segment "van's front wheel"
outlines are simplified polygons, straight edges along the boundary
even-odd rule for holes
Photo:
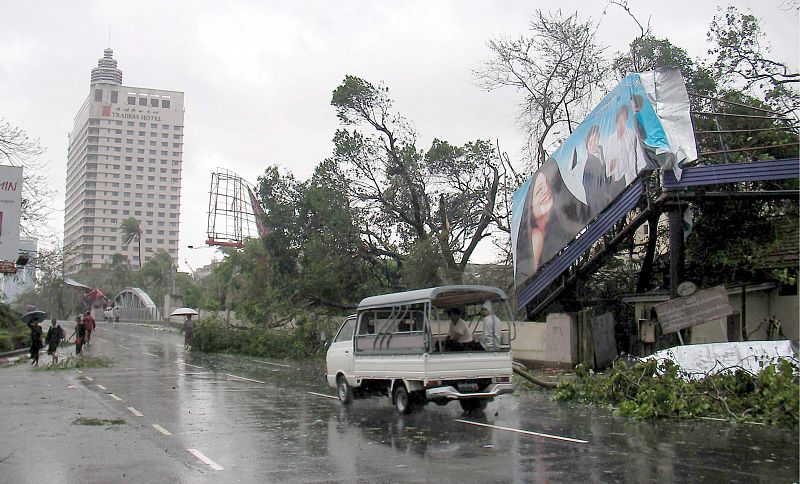
[[[343,405],[348,405],[352,403],[353,399],[353,390],[347,382],[346,378],[341,374],[337,379],[337,391],[338,397],[340,401]]]
[[[415,405],[414,401],[404,385],[400,384],[394,388],[394,401],[397,412],[402,415],[408,414],[412,412]]]

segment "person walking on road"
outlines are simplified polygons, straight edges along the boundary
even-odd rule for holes
[[[193,329],[194,323],[192,319],[192,314],[187,314],[184,324],[185,348],[187,349],[191,349],[193,336]]]
[[[50,327],[45,337],[45,341],[48,345],[47,354],[51,356],[51,364],[55,366],[58,362],[58,355],[57,351],[61,340],[65,339],[65,330],[60,326],[55,318],[52,318]]]
[[[86,334],[85,326],[81,317],[82,316],[76,316],[75,321],[75,330],[70,337],[71,338],[75,336],[76,351],[76,355],[80,355],[83,347],[84,341]]]
[[[30,363],[34,366],[38,366],[39,358],[39,353],[43,345],[42,340],[41,340],[43,331],[39,323],[39,319],[33,319],[29,325],[31,332],[31,342],[30,351],[32,362]]]
[[[84,316],[83,321],[85,328],[86,336],[85,340],[85,344],[89,344],[91,340],[92,331],[96,328],[96,323],[94,319],[91,315],[91,309],[87,311],[85,317]]]

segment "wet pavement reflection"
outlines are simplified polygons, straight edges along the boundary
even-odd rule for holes
[[[613,416],[610,410],[554,403],[549,392],[532,391],[500,397],[483,412],[465,414],[455,402],[443,407],[432,404],[408,416],[397,416],[388,399],[360,400],[345,408],[337,401],[308,393],[335,394],[324,382],[324,362],[302,362],[187,352],[182,347],[182,334],[135,325],[101,324],[89,353],[114,357],[114,367],[87,369],[99,399],[106,396],[95,385],[100,384],[125,400],[120,409],[130,405],[143,414],[142,435],[174,457],[186,480],[206,479],[223,482],[282,481],[353,481],[526,482],[569,481],[625,482],[705,480],[741,482],[757,480],[794,481],[798,479],[798,432],[761,426],[711,421],[677,421],[637,422]],[[462,420],[588,441],[576,443],[469,424]],[[216,472],[184,450],[197,449],[224,469]],[[173,434],[165,437],[151,426],[155,423]]]

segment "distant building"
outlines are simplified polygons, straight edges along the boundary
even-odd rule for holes
[[[199,268],[192,273],[192,278],[197,282],[201,281],[210,275],[215,267],[220,263],[216,260],[212,260],[212,262],[206,265]]]
[[[98,267],[110,261],[113,253],[121,253],[127,256],[133,267],[138,267],[159,250],[167,251],[178,264],[180,200],[184,127],[184,97],[183,92],[126,86],[122,85],[122,71],[118,68],[111,49],[105,49],[103,57],[91,72],[89,93],[75,116],[73,130],[69,133],[64,230],[65,260],[67,273],[73,273],[85,266]],[[143,261],[139,261],[137,241],[123,247],[122,221],[131,217],[138,219],[142,232],[141,240]]]

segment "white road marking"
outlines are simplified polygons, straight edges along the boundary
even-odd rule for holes
[[[74,385],[70,385],[66,388],[71,389],[73,389],[78,388]]]
[[[311,393],[310,391],[306,393],[313,395],[327,398],[334,399],[338,400],[338,397],[324,394],[312,392]]]
[[[97,340],[105,342],[107,342],[109,341],[102,338],[96,337]]]
[[[159,356],[157,355],[145,352],[142,352],[146,355],[158,358]]]
[[[143,414],[133,407],[126,407],[132,414],[138,417],[142,417],[143,415]]]
[[[114,394],[112,393],[107,394],[112,398],[118,401],[122,401],[122,399]]]
[[[455,421],[467,424],[484,427],[492,428],[509,431],[553,439],[582,444],[588,444],[588,441],[584,440],[541,433],[517,429],[480,423],[461,419],[455,419]]]
[[[201,453],[201,452],[195,449],[187,449],[187,451],[191,453],[201,461],[206,464],[214,470],[223,470],[223,467],[220,466]]]
[[[119,347],[124,349],[131,350],[131,348],[121,345],[118,345]]]
[[[161,433],[166,436],[170,436],[173,434],[171,433],[161,426],[157,424],[152,424],[153,427]]]
[[[186,363],[184,362],[179,362],[182,364],[186,366],[192,367],[195,368],[203,369],[203,367]]]
[[[94,380],[92,378],[88,376],[84,376],[83,378],[88,381],[91,382]]]
[[[269,362],[261,360],[252,360],[259,363],[287,368],[292,368],[288,365],[286,365]]]
[[[238,379],[248,381],[257,383],[261,384],[265,384],[265,382],[257,380],[251,379],[230,374],[224,374],[227,376]]]
[[[100,384],[96,384],[96,386],[100,389],[104,391],[108,389],[107,388]]]

